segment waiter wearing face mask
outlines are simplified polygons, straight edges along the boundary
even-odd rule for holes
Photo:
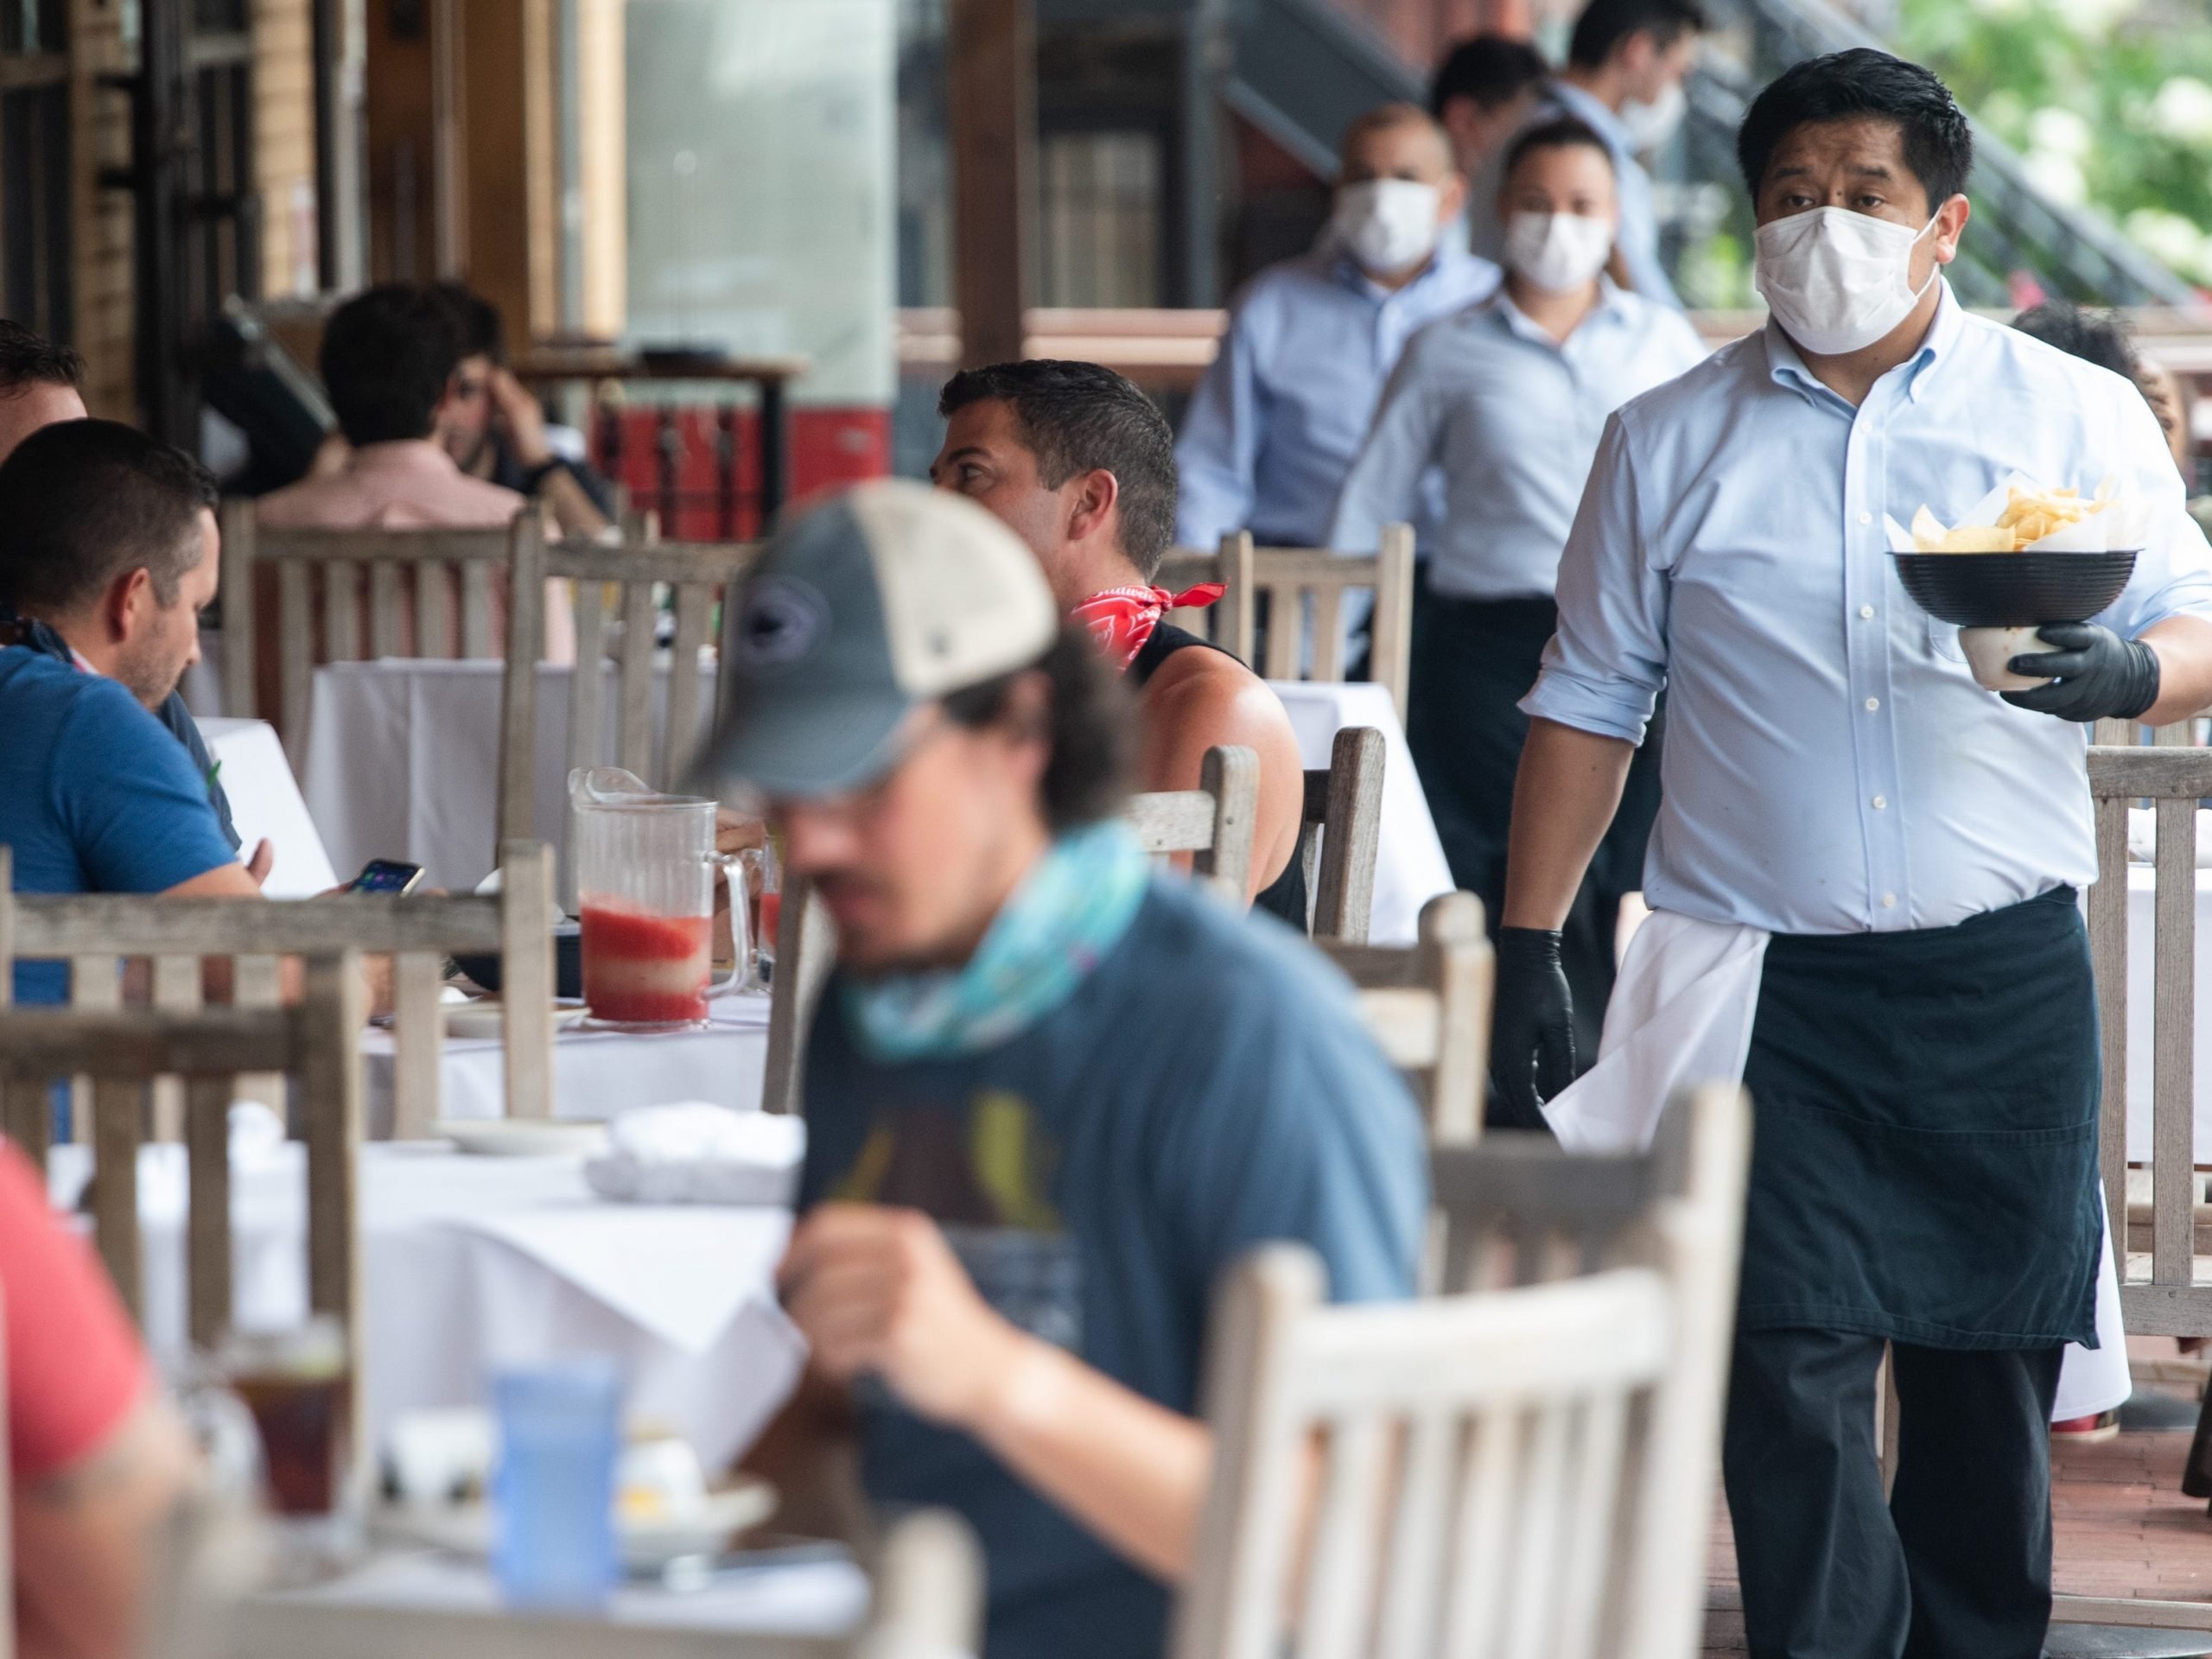
[[[2090,1342],[2100,1241],[2097,1014],[2076,890],[2096,877],[2082,724],[2106,716],[2170,721],[2212,702],[2212,565],[2152,415],[2130,382],[1963,310],[1942,276],[1967,229],[1971,133],[1946,88],[1924,68],[1864,48],[1797,64],[1755,99],[1738,137],[1770,323],[1611,418],[1559,570],[1559,628],[1524,709],[1533,718],[1516,783],[1494,1039],[1498,1085],[1532,1113],[1571,1073],[1572,1014],[1557,932],[1611,816],[1660,685],[1669,692],[1663,793],[1645,874],[1652,915],[1629,950],[1598,1067],[1545,1110],[1564,1141],[1587,1145],[1602,1124],[1587,1103],[1618,1064],[1694,1013],[1731,1038],[1756,1116],[1723,1463],[1752,1654],[2036,1659],[2050,1611],[2048,1419],[2063,1342]],[[1955,636],[1904,594],[1884,531],[1925,504],[1948,523],[2015,473],[2053,488],[2113,479],[2145,513],[2144,546],[2122,597],[2092,622],[2052,626],[2012,667],[2050,683],[1997,697],[1972,679]],[[1876,1376],[1885,1341],[1901,1404],[1895,1485],[1885,1503],[1874,1439]]]
[[[1589,0],[1572,34],[1567,65],[1546,87],[1527,119],[1531,125],[1568,114],[1584,122],[1602,137],[1614,162],[1618,201],[1618,272],[1637,294],[1675,307],[1680,304],[1662,264],[1651,180],[1638,158],[1662,148],[1679,125],[1687,108],[1683,81],[1694,60],[1697,36],[1709,26],[1700,0]],[[1497,207],[1505,149],[1500,148],[1492,170],[1470,178],[1469,245],[1478,257],[1503,259],[1507,222]]]
[[[1697,334],[1677,310],[1618,288],[1604,274],[1620,222],[1615,164],[1605,140],[1583,121],[1562,116],[1523,130],[1509,147],[1500,210],[1507,226],[1504,282],[1491,300],[1432,324],[1414,336],[1393,374],[1336,507],[1329,544],[1345,552],[1372,552],[1382,524],[1409,517],[1432,468],[1444,477],[1446,513],[1431,556],[1422,561],[1414,613],[1408,737],[1457,886],[1481,896],[1494,931],[1502,910],[1514,778],[1529,722],[1516,706],[1534,683],[1554,624],[1557,566],[1607,416],[1624,403],[1691,368],[1706,355]],[[1573,996],[1582,1052],[1592,1053],[1614,971],[1614,933],[1623,894],[1640,887],[1645,840],[1658,799],[1657,746],[1647,743],[1632,761],[1623,803],[1563,930],[1562,958]]]
[[[1180,545],[1211,549],[1224,532],[1249,529],[1262,545],[1323,546],[1335,498],[1389,372],[1413,331],[1488,294],[1498,280],[1496,267],[1439,239],[1462,207],[1464,190],[1442,129],[1417,106],[1393,104],[1370,111],[1353,123],[1341,144],[1341,175],[1329,230],[1315,252],[1266,269],[1236,297],[1218,354],[1191,400],[1176,452],[1180,486],[1175,537]],[[1432,480],[1415,531],[1424,542],[1432,534],[1441,488]]]

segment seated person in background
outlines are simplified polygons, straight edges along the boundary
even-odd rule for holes
[[[320,353],[320,370],[349,451],[340,466],[260,498],[256,518],[263,528],[323,530],[505,527],[530,504],[520,493],[465,474],[451,458],[442,436],[455,417],[460,334],[450,307],[430,289],[394,283],[369,289],[336,309],[326,326]],[[574,623],[564,583],[547,583],[545,660],[574,661]],[[278,706],[276,630],[264,626],[257,641],[257,695],[264,709]],[[260,617],[276,616],[276,593],[273,570],[257,571],[256,610]],[[402,585],[404,651],[413,633],[412,591]],[[504,634],[504,592],[495,582],[493,594],[495,632]],[[419,656],[458,655],[456,640],[411,650]],[[319,607],[314,633],[319,661],[323,634]],[[458,601],[448,607],[457,626]]]
[[[1459,41],[1439,66],[1431,84],[1429,110],[1449,139],[1456,168],[1463,179],[1474,179],[1529,114],[1550,72],[1542,54],[1527,41],[1495,34],[1481,34]]]
[[[84,1242],[49,1211],[41,1179],[12,1146],[0,1146],[0,1306],[4,1306],[4,1357],[16,1650],[25,1659],[125,1659],[143,1652],[162,1527],[194,1479],[197,1457],[181,1422],[159,1395],[139,1342],[109,1281]]]
[[[2139,387],[2158,422],[2188,491],[2196,492],[2196,471],[2184,389],[2176,377],[2139,355],[2125,326],[2112,312],[2086,311],[2063,299],[2048,301],[2018,314],[2011,326],[2044,343],[2131,380]]]
[[[463,474],[512,489],[550,506],[563,535],[593,538],[606,531],[613,519],[614,499],[611,486],[587,463],[582,434],[549,424],[541,404],[508,368],[502,321],[498,308],[459,283],[443,283],[433,289],[449,307],[455,319],[461,353],[447,410],[441,419],[441,442]]]
[[[1138,690],[1142,724],[1137,778],[1145,791],[1197,788],[1208,747],[1239,744],[1255,750],[1261,771],[1251,882],[1260,906],[1304,931],[1307,911],[1303,871],[1294,855],[1303,810],[1304,767],[1287,715],[1274,692],[1236,658],[1160,619],[1178,600],[1151,584],[1168,549],[1175,514],[1176,476],[1171,429],[1143,391],[1119,374],[1093,364],[1037,359],[960,372],[944,385],[938,405],[948,429],[931,476],[938,487],[969,496],[1012,527],[1037,556],[1061,609],[1085,625]]]
[[[1261,545],[1323,546],[1335,498],[1403,344],[1417,328],[1484,296],[1497,284],[1497,267],[1466,253],[1463,236],[1445,233],[1461,210],[1465,190],[1442,129],[1417,106],[1391,104],[1361,116],[1346,132],[1332,227],[1316,251],[1263,270],[1235,299],[1219,352],[1192,398],[1175,453],[1182,485],[1173,540],[1185,546],[1211,550],[1225,532],[1249,529]],[[1430,540],[1441,487],[1432,487],[1429,509],[1414,524],[1421,545]]]
[[[84,363],[74,349],[51,343],[16,322],[0,320],[0,462],[4,462],[26,436],[47,425],[87,417],[81,393]],[[180,691],[173,690],[153,712],[185,747],[196,770],[209,779],[208,794],[224,835],[234,851],[241,846],[226,793],[215,776],[216,766]],[[70,660],[69,646],[49,627],[16,614],[10,595],[0,589],[0,645],[23,645],[63,660]],[[273,861],[273,849],[265,839],[257,843],[247,867],[257,880],[265,880]]]
[[[259,895],[258,882],[238,861],[209,799],[210,780],[154,715],[199,656],[198,613],[214,597],[219,569],[213,481],[191,459],[119,423],[84,419],[47,427],[26,438],[0,469],[0,593],[61,641],[67,655],[16,644],[0,654],[0,844],[11,848],[16,892]],[[49,962],[16,966],[15,995],[22,1002],[60,1002],[65,996],[67,966]]]
[[[861,486],[789,524],[741,593],[729,713],[709,747],[711,770],[759,791],[793,874],[810,879],[836,926],[838,958],[807,1044],[802,1216],[779,1274],[783,1302],[811,1346],[810,1374],[750,1461],[803,1504],[817,1498],[835,1446],[856,1429],[867,1497],[888,1504],[946,1504],[976,1527],[987,1560],[988,1659],[1127,1659],[1161,1650],[1168,1590],[1190,1565],[1211,1450],[1194,1410],[1209,1300],[1224,1270],[1262,1242],[1294,1239],[1319,1251],[1340,1301],[1410,1296],[1424,1227],[1422,1127],[1402,1084],[1363,1032],[1344,982],[1301,942],[1244,920],[1190,883],[1155,874],[1121,822],[1127,700],[1014,535],[970,504],[888,482]]]

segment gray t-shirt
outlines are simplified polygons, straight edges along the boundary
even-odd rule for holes
[[[1339,1301],[1412,1295],[1427,1198],[1421,1122],[1402,1082],[1363,1032],[1344,979],[1286,927],[1267,918],[1238,918],[1178,879],[1154,881],[1126,934],[1061,1006],[998,1048],[951,1060],[879,1065],[850,1043],[834,978],[810,1037],[804,1077],[810,1136],[801,1204],[834,1198],[912,1205],[938,1218],[985,1297],[1001,1313],[1164,1407],[1193,1414],[1211,1294],[1226,1268],[1265,1240],[1302,1241],[1320,1254]],[[924,1423],[875,1387],[861,1389],[863,1474],[871,1497],[886,1503],[948,1505],[976,1528],[988,1560],[988,1659],[1136,1659],[1162,1648],[1168,1592],[1009,1472],[970,1438]]]

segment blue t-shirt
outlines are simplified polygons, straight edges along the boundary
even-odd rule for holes
[[[235,860],[209,798],[209,786],[176,738],[121,684],[19,645],[0,653],[0,842],[11,849],[14,891],[46,893],[161,892]],[[65,1001],[67,969],[59,963],[18,964],[14,995],[23,1005]]]
[[[1004,1316],[1167,1408],[1193,1414],[1211,1296],[1225,1268],[1262,1241],[1298,1240],[1319,1253],[1338,1300],[1410,1297],[1427,1200],[1421,1121],[1401,1079],[1363,1032],[1345,981],[1296,936],[1269,919],[1238,918],[1182,880],[1155,880],[1122,938],[1063,1005],[998,1048],[952,1060],[881,1065],[851,1044],[833,979],[810,1039],[804,1077],[809,1141],[800,1202],[841,1198],[910,1205],[936,1217],[984,1297]],[[864,1479],[875,1501],[950,1506],[976,1529],[988,1561],[988,1659],[1137,1659],[1163,1648],[1168,1592],[1008,1471],[969,1437],[924,1423],[873,1384],[860,1390]]]

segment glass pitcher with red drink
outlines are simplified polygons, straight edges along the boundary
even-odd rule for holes
[[[571,774],[572,853],[582,925],[582,989],[594,1024],[637,1029],[682,1029],[704,1025],[711,969],[714,880],[728,859],[715,848],[715,804],[709,799],[654,794],[632,775],[613,769],[595,769]]]

